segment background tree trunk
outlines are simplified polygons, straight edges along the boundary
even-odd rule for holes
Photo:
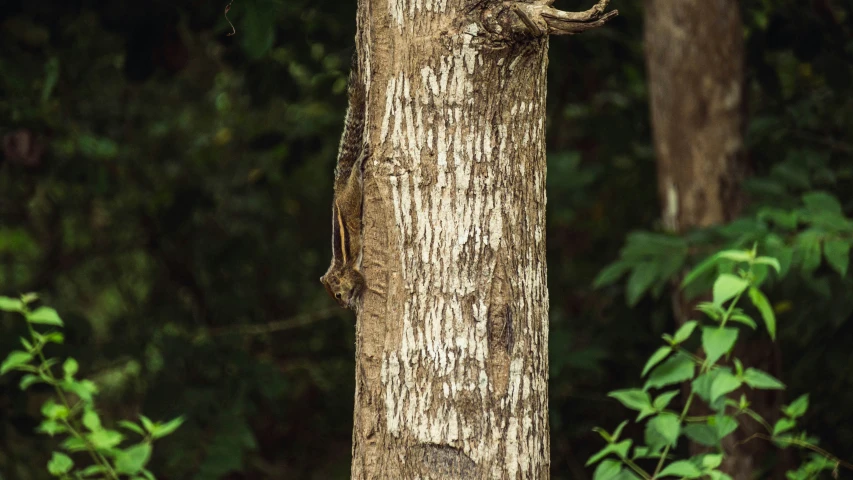
[[[723,223],[736,217],[743,203],[739,188],[744,173],[742,160],[744,120],[744,58],[743,31],[738,0],[646,0],[645,37],[650,102],[654,141],[658,164],[658,182],[666,230],[677,232]]]
[[[658,164],[658,183],[665,229],[672,232],[684,233],[692,229],[722,224],[736,218],[745,203],[739,186],[746,172],[743,147],[746,110],[745,94],[743,28],[738,0],[646,0],[645,23],[646,58],[654,142]],[[736,480],[752,479],[767,449],[767,443],[754,441],[741,445],[736,444],[764,428],[742,416],[743,428],[724,441],[727,456],[721,468]],[[747,365],[777,374],[780,370],[778,348],[763,338],[739,343],[734,354]],[[767,418],[773,418],[780,396],[775,392],[766,393],[746,391],[754,409]],[[677,323],[683,324],[691,314],[695,302],[687,302],[677,290],[673,295],[673,305]]]

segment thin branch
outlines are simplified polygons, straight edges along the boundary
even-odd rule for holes
[[[590,9],[580,12],[567,12],[550,7],[554,0],[539,0],[532,3],[520,1],[504,2],[497,12],[486,12],[484,18],[487,30],[504,37],[516,35],[537,38],[546,35],[572,35],[603,26],[607,22],[618,15],[618,10],[614,10],[604,13],[611,0],[600,0]]]
[[[234,335],[239,335],[246,336],[268,334],[303,327],[325,320],[334,316],[341,310],[336,306],[307,313],[297,315],[283,320],[275,321],[263,324],[239,325],[205,329],[203,333],[211,336]]]
[[[763,439],[770,442],[776,441],[782,443],[786,443],[790,445],[795,445],[801,448],[807,449],[812,451],[831,462],[836,464],[836,470],[839,466],[849,470],[853,470],[853,464],[840,459],[827,451],[813,444],[800,440],[792,438],[776,438],[760,433],[756,433],[737,443],[736,446],[742,445],[756,438]]]

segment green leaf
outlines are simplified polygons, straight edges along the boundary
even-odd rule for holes
[[[727,367],[722,367],[720,368],[715,368],[700,375],[691,383],[691,387],[692,391],[707,403],[712,409],[717,410],[724,407],[723,402],[711,402],[711,388],[715,379],[722,373],[731,373],[731,369]]]
[[[37,294],[32,292],[28,292],[30,293],[23,294],[21,297],[21,301],[25,304],[29,304],[35,302],[39,298]]]
[[[668,346],[663,346],[658,349],[649,359],[643,369],[641,376],[645,376],[648,371],[653,367],[659,363],[664,359],[672,352],[672,348]]]
[[[184,416],[180,416],[164,424],[158,425],[152,435],[154,439],[158,439],[166,436],[172,433],[176,430],[182,425],[185,420]]]
[[[100,465],[90,465],[81,471],[80,474],[84,477],[88,477],[106,473],[106,469]]]
[[[697,304],[696,309],[704,313],[714,320],[719,322],[725,314],[725,310],[721,306],[708,302],[701,302]]]
[[[732,477],[727,474],[717,471],[713,471],[713,470],[708,472],[708,474],[711,478],[711,480],[733,480]]]
[[[674,391],[664,392],[654,399],[653,404],[654,409],[658,411],[665,409],[669,404],[673,398],[679,394],[679,390],[672,390]]]
[[[771,266],[775,269],[777,273],[782,274],[782,268],[780,262],[775,258],[766,256],[762,256],[755,259],[754,262],[756,264],[763,264]]]
[[[635,474],[635,473],[630,470],[626,469],[623,469],[618,476],[613,479],[614,480],[641,480],[641,478]]]
[[[778,420],[774,426],[773,431],[774,436],[779,434],[790,430],[795,427],[796,424],[794,420],[789,418],[783,418]]]
[[[593,480],[612,480],[618,476],[622,470],[621,462],[609,459],[602,461],[596,469],[593,475]]]
[[[802,197],[803,202],[808,210],[815,213],[823,212],[841,215],[843,214],[842,206],[834,195],[831,194],[824,191],[815,191],[804,194]]]
[[[721,372],[713,381],[710,390],[711,403],[715,402],[718,398],[739,388],[743,382],[735,376],[727,372]]]
[[[732,314],[729,319],[736,322],[744,324],[752,328],[752,329],[756,329],[757,325],[755,321],[749,316],[741,312],[737,312]]]
[[[621,458],[626,458],[632,444],[632,440],[627,439],[621,442],[610,444],[606,446],[601,450],[589,458],[585,465],[589,466],[599,461],[608,455],[614,454]]]
[[[645,436],[647,445],[654,450],[669,445],[675,447],[680,431],[680,423],[677,415],[665,412],[651,418],[646,425]]]
[[[36,375],[32,374],[25,374],[21,379],[19,384],[19,388],[23,391],[27,389],[34,384],[45,381],[42,378]]]
[[[797,246],[801,253],[802,257],[801,272],[809,277],[820,265],[821,261],[821,247],[820,236],[813,231],[807,231],[799,235],[797,242]]]
[[[683,288],[694,281],[703,274],[712,268],[716,265],[719,259],[719,253],[704,260],[692,270],[689,274],[685,276],[681,283],[681,288]]]
[[[706,364],[713,365],[724,355],[730,352],[736,341],[739,333],[737,329],[711,326],[702,328],[702,345],[706,355]]]
[[[776,330],[776,321],[775,314],[766,296],[758,289],[752,286],[749,290],[749,296],[751,301],[761,314],[771,339],[775,340]]]
[[[0,296],[0,311],[13,312],[22,312],[24,307],[24,303],[18,299],[2,296]]]
[[[142,436],[146,436],[146,432],[138,425],[132,422],[126,420],[122,420],[117,423],[126,429],[138,434]]]
[[[2,375],[9,371],[21,366],[29,363],[34,358],[32,353],[21,351],[12,351],[0,365],[0,375]]]
[[[684,434],[691,440],[702,445],[711,447],[719,445],[719,438],[718,440],[716,429],[706,424],[689,424],[683,428]]]
[[[94,410],[90,408],[86,408],[83,415],[82,420],[83,425],[88,429],[93,432],[100,430],[102,428],[100,419],[98,415]]]
[[[653,367],[659,363],[669,355],[672,351],[672,347],[661,347],[655,351],[646,363],[646,367],[643,367],[643,373],[639,376],[645,377],[647,372]]]
[[[650,397],[647,392],[637,389],[632,389],[628,390],[622,390],[611,392],[607,395],[618,400],[626,407],[640,412],[638,416],[637,421],[653,413],[654,413]]]
[[[45,343],[49,343],[64,344],[64,335],[60,332],[51,332],[44,335],[43,338]]]
[[[156,425],[149,418],[145,416],[140,414],[139,416],[143,426],[147,432],[152,433],[156,429]]]
[[[674,335],[674,341],[676,344],[680,344],[687,340],[692,334],[695,328],[698,324],[698,322],[694,320],[689,320],[682,325],[676,332]]]
[[[626,289],[626,296],[628,305],[632,307],[636,305],[655,280],[657,276],[657,268],[655,263],[649,262],[643,262],[636,265],[632,271],[629,277]]]
[[[279,6],[279,2],[257,2],[252,5],[252,8],[247,8],[239,29],[241,43],[247,55],[254,60],[259,59],[266,55],[273,45],[276,37],[275,22]]]
[[[781,228],[787,230],[795,230],[797,227],[797,216],[796,212],[790,212],[786,210],[775,208],[762,208],[758,213],[757,218],[762,221],[769,220]]]
[[[119,445],[124,438],[121,433],[113,430],[103,429],[92,432],[86,436],[87,438],[94,448],[98,450],[110,449]]]
[[[78,362],[73,358],[68,358],[63,364],[63,370],[66,378],[72,377],[78,372],[79,368]]]
[[[634,451],[632,459],[659,459],[661,456],[661,452],[651,452],[648,447],[640,446],[634,447]]]
[[[628,423],[627,419],[626,421],[621,422],[614,431],[612,437],[614,442],[618,441],[622,431],[624,428]]]
[[[42,306],[27,315],[27,321],[34,324],[57,326],[62,327],[63,323],[56,311],[52,308]]]
[[[704,474],[694,465],[688,461],[684,460],[680,460],[672,463],[662,470],[659,475],[660,478],[671,476],[690,479],[699,478]]]
[[[55,476],[62,476],[70,471],[74,464],[71,458],[64,454],[59,452],[53,452],[52,456],[47,466],[49,473]]]
[[[794,253],[794,247],[787,245],[781,245],[774,249],[773,252],[774,257],[778,259],[781,269],[780,276],[785,276],[790,269],[793,261]]]
[[[845,276],[849,263],[850,250],[851,246],[849,242],[837,239],[826,240],[824,244],[824,254],[829,265],[843,277]]]
[[[58,421],[53,419],[45,419],[35,430],[40,433],[44,433],[52,437],[57,434],[67,432],[68,430],[66,426]]]
[[[150,459],[152,448],[148,442],[135,445],[123,450],[116,456],[115,465],[117,473],[131,475],[140,472]]]
[[[682,354],[678,354],[673,356],[655,368],[650,375],[644,387],[644,389],[661,387],[682,382],[691,379],[695,372],[695,366],[692,359]]]
[[[790,404],[790,405],[783,407],[783,412],[788,416],[792,418],[797,418],[803,415],[807,411],[809,403],[809,394],[804,394],[799,397]]]
[[[744,373],[744,382],[748,384],[751,387],[757,389],[783,389],[786,387],[780,381],[765,372],[752,368],[748,368]]]
[[[753,261],[754,257],[751,251],[737,250],[728,250],[717,253],[719,257],[737,262],[743,263],[747,263]]]
[[[45,64],[45,77],[41,94],[41,101],[43,105],[48,101],[58,81],[60,69],[59,64],[59,59],[54,56],[49,59]]]
[[[728,415],[721,414],[709,419],[716,431],[717,438],[721,440],[736,430],[738,426],[738,424],[735,418]]]
[[[737,376],[742,377],[744,371],[742,362],[737,358],[734,358],[733,361],[736,370]]]
[[[701,463],[702,466],[707,469],[713,469],[719,467],[722,463],[723,459],[723,455],[719,454],[707,454],[702,456]]]
[[[631,268],[631,264],[621,261],[617,261],[604,268],[596,277],[593,283],[593,288],[596,289],[615,283],[620,278]]]
[[[614,441],[613,436],[608,432],[604,429],[600,427],[593,427],[592,431],[597,433],[608,443],[613,443]]]
[[[89,450],[89,446],[86,442],[79,438],[73,437],[69,437],[61,443],[62,448],[68,451],[73,452],[85,451]]]
[[[97,385],[89,380],[76,380],[72,379],[70,380],[63,380],[58,383],[59,387],[68,392],[73,393],[81,398],[84,402],[89,403],[93,402],[93,397],[98,391]]]
[[[727,301],[733,298],[742,292],[748,287],[749,283],[748,281],[732,274],[724,273],[719,276],[716,280],[713,287],[713,303],[719,306],[721,306]]]

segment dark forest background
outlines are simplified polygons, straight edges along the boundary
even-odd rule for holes
[[[151,469],[165,480],[349,479],[353,392],[354,316],[333,303],[317,280],[329,264],[332,173],[346,105],[345,84],[356,31],[353,0],[235,0],[229,13],[237,35],[222,16],[227,0],[137,1],[59,0],[3,0],[0,13],[0,295],[36,291],[66,319],[66,343],[53,351],[79,359],[83,374],[100,383],[105,418],[188,416],[184,427],[158,444]],[[643,53],[642,1],[615,1],[621,15],[602,29],[551,41],[548,97],[548,254],[551,299],[550,396],[553,479],[591,479],[582,463],[602,445],[592,426],[614,426],[627,414],[607,392],[638,384],[640,366],[674,324],[667,276],[644,275],[594,290],[595,275],[616,259],[630,232],[644,231],[660,240],[660,214]],[[720,248],[769,230],[760,209],[796,210],[803,194],[820,189],[838,202],[811,207],[853,213],[853,6],[847,0],[750,0],[742,3],[747,50],[749,193],[752,207],[702,240]],[[807,266],[776,281],[768,292],[779,319],[782,371],[789,398],[811,391],[811,407],[803,425],[838,457],[853,461],[853,278],[813,259],[813,245],[792,242],[787,263]],[[19,392],[17,376],[0,376],[0,480],[43,480],[52,439],[34,433],[47,389]],[[17,346],[24,322],[0,315],[0,356]],[[561,0],[560,9],[583,10],[592,0]],[[690,249],[691,265],[714,250]],[[651,255],[665,253],[670,245],[650,242]]]

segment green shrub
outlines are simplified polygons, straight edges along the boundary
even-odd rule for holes
[[[60,359],[46,357],[44,350],[50,343],[63,344],[64,337],[60,330],[64,323],[55,310],[46,306],[31,308],[38,296],[28,293],[19,299],[0,296],[0,311],[20,313],[27,322],[29,337],[20,339],[23,349],[10,352],[0,366],[0,375],[15,371],[25,372],[19,383],[22,391],[37,383],[45,383],[55,388],[56,398],[48,399],[41,408],[44,418],[37,430],[48,435],[65,437],[60,444],[60,451],[54,451],[47,467],[51,475],[63,479],[94,479],[115,480],[123,478],[134,480],[155,480],[155,475],[145,468],[151,456],[153,442],[175,431],[184,422],[181,416],[161,425],[140,414],[140,423],[119,420],[118,425],[127,431],[140,437],[136,442],[122,447],[127,437],[122,432],[103,426],[94,401],[98,391],[97,385],[89,380],[75,378],[80,366],[74,358],[67,358],[58,369]],[[76,464],[71,456],[88,454],[89,462],[85,465]],[[37,331],[36,327],[50,329],[44,333]]]

